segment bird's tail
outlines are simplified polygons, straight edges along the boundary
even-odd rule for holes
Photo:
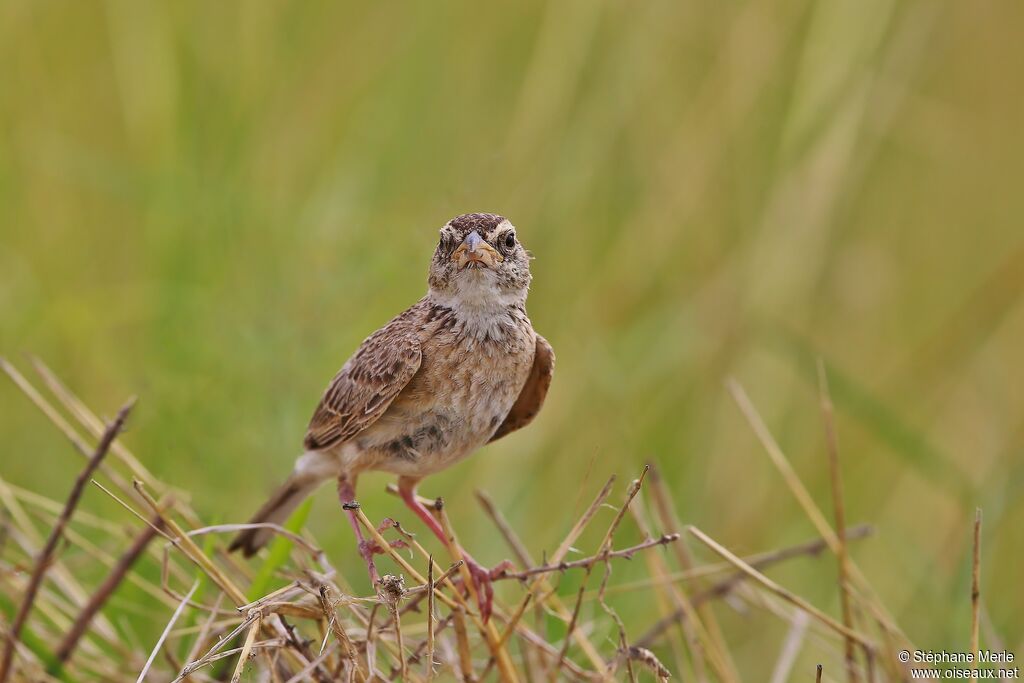
[[[267,523],[283,525],[291,514],[306,497],[311,494],[324,479],[295,471],[283,483],[249,520],[249,524]],[[232,541],[229,547],[229,551],[241,550],[246,557],[251,557],[272,538],[273,530],[265,528],[250,528],[239,532]]]

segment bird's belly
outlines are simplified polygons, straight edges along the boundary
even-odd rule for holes
[[[507,380],[470,382],[465,384],[449,382],[444,389],[419,392],[413,391],[398,399],[377,422],[358,436],[356,440],[364,455],[361,469],[373,469],[402,475],[421,477],[440,471],[466,457],[488,441],[510,410],[525,379],[518,373],[511,373]]]

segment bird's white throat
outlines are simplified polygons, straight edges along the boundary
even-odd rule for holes
[[[450,309],[468,334],[482,339],[487,338],[497,339],[501,337],[510,320],[512,312],[524,307],[526,299],[526,291],[508,290],[500,287],[494,274],[484,269],[478,269],[468,272],[464,272],[454,278],[450,289],[442,291],[431,288],[428,293],[428,297],[432,303]]]

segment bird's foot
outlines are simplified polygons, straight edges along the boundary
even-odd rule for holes
[[[374,562],[374,556],[380,554],[389,554],[389,549],[383,546],[374,539],[361,539],[358,544],[358,552],[367,565],[368,570],[372,584],[376,587],[380,581],[380,577]],[[381,534],[388,529],[393,527],[397,527],[397,523],[390,518],[386,518],[377,529],[378,534]],[[403,549],[409,547],[405,540],[399,539],[388,542],[390,549]]]
[[[383,547],[376,541],[371,539],[359,542],[359,551],[361,556],[365,559],[372,558],[372,556],[380,554],[388,554],[389,550]],[[388,542],[390,549],[403,549],[408,548],[408,544],[403,540],[400,539]]]
[[[509,560],[504,560],[493,568],[489,569],[481,565],[467,554],[463,552],[463,557],[471,579],[479,608],[482,621],[486,624],[491,615],[493,606],[493,582],[514,566]]]

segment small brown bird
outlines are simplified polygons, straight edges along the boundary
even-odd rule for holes
[[[325,480],[336,479],[342,503],[354,503],[356,478],[362,471],[375,470],[397,474],[401,499],[445,543],[446,535],[435,518],[415,497],[418,481],[465,458],[480,447],[530,423],[541,408],[553,375],[554,353],[547,341],[534,331],[525,307],[530,281],[529,256],[508,219],[494,214],[476,213],[455,217],[444,226],[430,266],[427,295],[366,339],[329,384],[311,420],[304,440],[305,452],[297,461],[293,472],[253,517],[250,524],[282,524],[300,502]],[[494,574],[463,553],[474,583],[484,619],[490,614]],[[252,556],[271,538],[272,530],[258,526],[241,531],[230,546]],[[375,587],[379,579],[372,555],[384,550],[365,539],[352,506],[345,506]]]

